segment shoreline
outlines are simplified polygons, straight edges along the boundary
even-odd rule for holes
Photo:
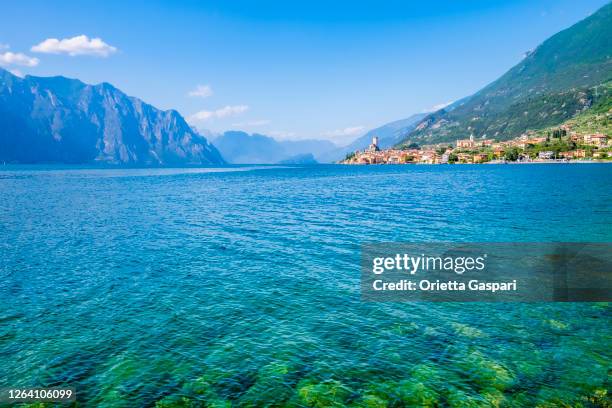
[[[467,165],[518,165],[541,164],[612,164],[612,160],[573,160],[569,161],[553,160],[545,160],[541,161],[520,161],[499,162],[495,161],[480,163],[373,163],[369,164],[363,163],[344,163],[342,162],[336,163],[341,165],[356,166],[392,166],[415,165],[437,166],[440,165],[444,166]]]

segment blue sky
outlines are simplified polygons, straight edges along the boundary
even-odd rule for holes
[[[605,4],[606,0],[480,1],[308,1],[300,2],[266,1],[65,1],[59,2],[22,0],[3,3],[3,23],[0,27],[0,66],[23,73],[40,76],[63,75],[90,83],[109,82],[127,93],[163,109],[175,108],[198,128],[216,131],[239,129],[271,135],[279,139],[325,138],[344,145],[369,129],[471,94],[498,77],[520,60],[524,52],[534,48],[548,37],[582,19]]]

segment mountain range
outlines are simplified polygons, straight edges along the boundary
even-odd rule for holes
[[[78,80],[61,77],[18,77],[0,68],[0,161],[23,163],[57,162],[62,163],[89,163],[93,162],[152,165],[193,164],[203,165],[224,163],[222,156],[212,144],[188,125],[182,116],[175,110],[160,110],[136,98],[128,96],[108,83],[89,85]]]
[[[399,142],[404,134],[411,131],[427,113],[413,115],[407,118],[391,122],[366,132],[348,145],[340,147],[327,140],[312,139],[291,141],[279,141],[269,136],[255,133],[251,134],[241,131],[227,131],[215,137],[211,137],[214,144],[219,150],[222,155],[229,163],[238,164],[270,164],[274,163],[295,164],[329,163],[343,159],[347,153],[365,149],[371,143],[374,136],[379,137],[379,145],[383,148],[388,148]]]
[[[501,77],[465,100],[461,105],[452,110],[442,109],[426,116],[412,131],[406,132],[399,146],[404,146],[412,142],[427,143],[449,142],[470,136],[507,140],[516,137],[529,130],[535,130],[559,124],[587,110],[592,106],[601,103],[599,99],[606,96],[597,90],[612,79],[612,2],[580,22],[550,37]]]
[[[311,163],[319,160],[323,154],[336,148],[335,144],[327,140],[312,140],[280,141],[268,136],[255,133],[251,134],[241,131],[227,131],[216,137],[213,142],[227,162],[234,164],[272,164],[282,162],[287,165],[292,162],[301,163],[305,160]]]

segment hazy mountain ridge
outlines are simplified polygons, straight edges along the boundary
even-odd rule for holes
[[[370,130],[350,144],[345,148],[349,151],[361,150],[367,147],[372,142],[372,137],[377,136],[379,139],[379,145],[383,148],[387,148],[392,146],[399,142],[404,134],[412,130],[426,115],[425,113],[411,115],[410,117],[387,123],[374,129]]]
[[[30,163],[45,162],[78,163],[98,162],[132,164],[222,164],[224,160],[214,146],[190,127],[179,113],[173,110],[162,111],[134,97],[128,96],[108,83],[89,85],[78,80],[61,77],[41,77],[27,76],[21,79],[0,68],[0,160],[9,162]]]
[[[292,165],[290,164],[297,165],[306,165],[319,164],[311,153],[305,153],[303,154],[299,154],[280,161],[276,164]]]
[[[612,4],[608,4],[587,18],[549,38],[501,77],[466,100],[464,104],[451,111],[443,109],[429,115],[411,132],[406,135],[403,142],[416,141],[435,143],[468,137],[471,133],[477,137],[487,137],[505,140],[518,136],[524,131],[558,124],[586,110],[596,102],[597,92],[594,87],[606,82],[612,78]]]
[[[227,161],[234,164],[266,164],[279,163],[288,164],[294,162],[312,164],[313,160],[323,163],[329,163],[343,159],[347,153],[365,149],[371,142],[373,136],[378,136],[381,148],[388,148],[399,142],[404,134],[412,130],[428,113],[418,113],[407,118],[388,123],[368,131],[346,146],[339,147],[330,141],[313,139],[279,141],[269,136],[256,133],[250,134],[243,131],[227,131],[215,137],[212,141]]]
[[[359,150],[364,150],[371,143],[374,136],[379,137],[379,145],[383,148],[388,148],[400,142],[406,134],[413,130],[418,123],[428,114],[426,113],[419,113],[406,118],[387,123],[383,125],[368,131],[363,135],[356,139],[348,145],[336,148],[326,153],[321,156],[321,161],[326,162],[331,162],[341,160],[349,153]]]
[[[241,131],[227,131],[215,138],[214,143],[226,160],[231,163],[238,164],[268,164],[298,160],[303,160],[307,155],[311,155],[313,159],[318,160],[321,155],[328,151],[336,148],[336,145],[329,141],[325,140],[311,140],[279,141],[271,137],[264,135],[255,133],[251,134]]]

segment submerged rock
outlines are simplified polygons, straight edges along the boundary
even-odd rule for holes
[[[461,370],[481,389],[496,389],[502,391],[509,387],[515,383],[515,377],[513,373],[499,363],[487,357],[478,351],[474,351],[458,363]]]
[[[466,337],[471,338],[476,338],[485,337],[486,335],[485,333],[478,329],[465,324],[458,323],[453,321],[452,326],[456,334]]]
[[[311,407],[321,408],[330,407],[341,407],[346,406],[347,401],[353,392],[347,387],[338,381],[334,380],[328,380],[323,382],[317,383],[310,380],[303,380],[298,385],[298,394],[302,402]]]

